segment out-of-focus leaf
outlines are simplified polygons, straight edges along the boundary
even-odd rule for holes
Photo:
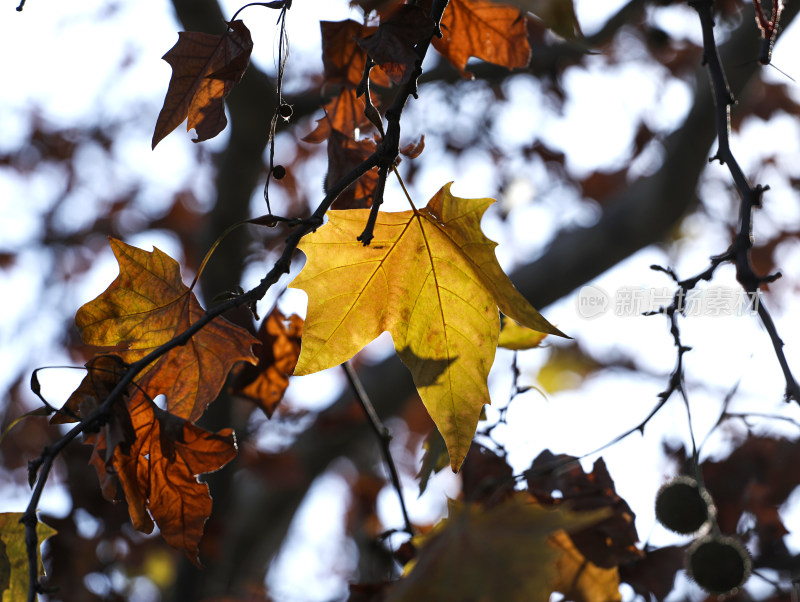
[[[517,8],[487,0],[450,0],[441,20],[442,38],[433,37],[433,46],[444,56],[466,77],[472,77],[465,69],[469,57],[475,57],[511,69],[525,67],[530,59],[530,49],[524,15]]]
[[[12,512],[8,513],[0,513],[0,602],[16,602],[26,600],[29,589],[29,571],[27,551],[25,540],[25,526],[19,522],[24,513]],[[40,546],[46,539],[56,534],[56,530],[39,521],[36,529]],[[41,567],[41,552],[37,549],[37,555]]]
[[[310,296],[301,352],[295,374],[308,374],[341,364],[386,330],[391,334],[398,354],[411,372],[423,402],[447,444],[453,471],[459,468],[469,448],[483,405],[490,402],[486,381],[494,356],[499,332],[499,310],[527,326],[555,334],[562,334],[540,315],[514,287],[498,263],[494,251],[496,244],[482,234],[479,221],[493,199],[460,199],[451,194],[449,184],[440,190],[422,210],[378,214],[373,241],[366,247],[357,240],[367,222],[369,211],[329,212],[329,222],[299,244],[309,261],[291,286],[304,290]]]
[[[511,319],[505,319],[499,335],[498,346],[512,350],[524,350],[534,348],[539,346],[548,334],[526,328]]]
[[[551,591],[556,568],[553,563],[559,552],[546,543],[551,533],[559,529],[581,526],[596,519],[596,516],[578,518],[574,515],[556,510],[546,510],[528,500],[523,493],[487,510],[480,505],[451,502],[449,516],[427,534],[414,539],[419,551],[416,560],[407,566],[407,576],[390,589],[387,600],[391,602],[434,600],[438,602],[463,602],[467,600],[485,600],[511,602],[525,602],[547,600]]]
[[[376,148],[375,142],[370,139],[355,140],[351,137],[346,136],[337,130],[330,131],[328,142],[328,156],[329,166],[326,178],[326,188],[345,176],[374,152]],[[371,207],[378,180],[378,168],[373,168],[352,184],[337,198],[333,205],[333,209],[361,209]]]
[[[551,584],[553,590],[563,593],[567,599],[576,602],[620,602],[622,598],[619,589],[619,575],[616,567],[605,569],[599,567],[590,562],[577,550],[570,537],[565,531],[561,530],[552,534],[548,539],[547,543],[560,552],[555,561],[556,570],[554,579]]]
[[[669,546],[652,550],[645,550],[644,555],[641,559],[628,563],[621,564],[618,569],[621,581],[630,585],[636,593],[646,599],[654,597],[658,602],[662,602],[673,589],[676,573],[685,566],[685,546]]]
[[[254,366],[244,364],[238,372],[231,392],[246,398],[255,403],[270,417],[281,400],[289,383],[289,376],[293,372],[299,356],[303,321],[299,316],[293,314],[287,318],[276,306],[268,317],[264,319],[257,334],[262,346],[257,353],[258,364]]]
[[[534,461],[525,474],[529,493],[545,506],[566,504],[573,511],[580,512],[606,509],[610,515],[591,526],[571,533],[570,538],[582,555],[601,568],[611,568],[623,563],[634,561],[642,557],[642,552],[637,548],[638,536],[634,523],[635,515],[627,503],[616,493],[614,484],[601,457],[596,461],[590,473],[585,473],[576,458],[565,454],[555,455],[545,449]],[[555,491],[559,492],[558,498],[553,496]]]
[[[434,427],[430,432],[423,443],[423,454],[422,465],[417,477],[420,481],[420,488],[419,495],[421,496],[425,491],[430,478],[433,474],[437,473],[449,464],[448,459],[447,448],[444,440],[438,430]]]
[[[583,36],[574,8],[573,0],[503,0],[503,3],[512,4],[535,15],[550,29],[565,39],[574,40]]]
[[[93,345],[118,347],[117,354],[129,365],[180,334],[203,315],[204,311],[191,291],[182,282],[178,263],[158,249],[148,252],[111,238],[110,243],[120,267],[120,274],[105,292],[79,309],[75,320],[85,343]],[[218,317],[191,338],[189,343],[171,350],[142,371],[135,381],[151,399],[162,393],[167,397],[167,410],[171,413],[194,422],[201,416],[208,404],[216,398],[232,366],[239,361],[258,363],[250,348],[257,340],[244,329]]]
[[[196,32],[180,32],[178,42],[162,58],[172,66],[173,72],[163,106],[157,121],[152,142],[153,148],[188,117],[187,130],[194,128],[198,136],[195,142],[212,138],[221,132],[227,124],[224,107],[224,99],[241,79],[248,65],[253,43],[249,31],[242,21],[237,20],[227,24],[227,31],[222,36]]]
[[[362,80],[366,63],[366,52],[358,45],[357,40],[376,31],[375,27],[367,27],[351,20],[336,22],[324,21],[320,22],[322,41],[322,57],[325,79],[328,84],[336,83],[355,88]],[[371,82],[384,87],[389,87],[390,81],[386,74],[379,69],[373,69],[370,74]]]

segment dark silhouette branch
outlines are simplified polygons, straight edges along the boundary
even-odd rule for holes
[[[752,224],[754,211],[761,207],[762,194],[769,188],[751,184],[743,172],[731,150],[729,141],[730,119],[729,107],[735,102],[726,78],[714,36],[713,0],[692,0],[688,3],[698,12],[703,34],[704,55],[703,60],[708,69],[714,92],[718,146],[718,151],[714,157],[723,165],[727,165],[740,196],[739,227],[733,243],[727,254],[734,263],[738,280],[747,293],[754,296],[758,303],[758,314],[769,335],[786,381],[785,399],[800,402],[800,388],[789,367],[783,349],[783,344],[772,318],[759,294],[759,287],[764,282],[774,280],[777,276],[760,277],[754,273],[751,258],[751,250],[753,245]]]

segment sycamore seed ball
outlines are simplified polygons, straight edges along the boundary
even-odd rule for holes
[[[687,476],[679,476],[662,486],[656,497],[655,509],[656,517],[666,528],[681,534],[693,534],[701,529],[715,512],[713,501],[707,491],[699,486],[696,480]]]
[[[750,574],[751,562],[749,554],[744,546],[737,540],[731,537],[723,536],[705,536],[695,541],[688,549],[686,555],[686,569],[689,576],[701,587],[709,593],[722,596],[734,593],[746,581]]]

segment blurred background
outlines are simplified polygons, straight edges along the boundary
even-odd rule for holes
[[[516,353],[499,349],[490,379],[492,403],[480,428],[501,422],[481,444],[504,452],[518,474],[544,449],[582,457],[642,422],[666,387],[677,356],[664,316],[641,316],[673,293],[672,281],[649,266],[671,266],[683,279],[707,268],[709,256],[725,252],[737,227],[738,197],[726,167],[707,161],[716,148],[713,100],[702,60],[698,14],[684,2],[575,0],[575,11],[591,52],[552,33],[530,16],[531,67],[512,72],[473,59],[469,81],[431,50],[418,93],[402,115],[403,144],[426,138],[422,154],[398,167],[418,207],[450,180],[456,196],[497,198],[482,224],[486,235],[499,242],[497,257],[523,294],[573,340],[546,341],[543,348]],[[228,100],[229,128],[200,145],[180,127],[151,151],[151,137],[172,70],[161,58],[183,30],[220,33],[240,4],[214,0],[56,2],[29,0],[21,14],[6,0],[0,20],[0,51],[6,82],[0,89],[0,413],[3,428],[40,403],[29,389],[30,372],[44,366],[82,366],[91,355],[73,325],[76,309],[102,292],[117,275],[109,235],[148,250],[155,246],[179,261],[188,283],[214,240],[233,222],[263,214],[268,132],[276,101],[277,12],[253,6],[240,14],[256,42],[251,66]],[[215,507],[200,550],[208,569],[200,572],[158,538],[133,531],[125,505],[105,502],[88,461],[90,448],[75,442],[60,456],[41,503],[42,518],[60,532],[44,547],[49,583],[61,591],[46,599],[71,601],[244,600],[315,601],[347,599],[349,582],[375,582],[399,574],[390,552],[403,537],[375,538],[404,524],[373,435],[347,391],[341,370],[292,379],[283,403],[271,419],[247,401],[223,393],[199,423],[207,429],[236,428],[239,458],[209,478]],[[754,224],[754,264],[758,273],[783,272],[762,297],[775,319],[791,366],[800,366],[797,294],[800,283],[800,87],[800,30],[792,22],[798,6],[787,5],[772,61],[782,72],[757,62],[760,38],[750,1],[717,1],[717,40],[737,104],[732,110],[732,149],[751,181],[770,186]],[[754,439],[781,438],[794,458],[800,418],[797,405],[783,403],[785,383],[768,338],[756,317],[745,311],[722,316],[705,307],[681,320],[687,389],[702,460],[719,461]],[[366,18],[360,2],[295,0],[286,20],[289,49],[283,92],[294,113],[275,137],[275,159],[288,173],[269,187],[273,213],[302,218],[321,201],[328,160],[325,146],[303,142],[326,102],[318,22]],[[386,334],[355,358],[356,368],[393,435],[392,448],[414,524],[431,525],[446,513],[447,497],[458,497],[462,481],[447,468],[432,477],[422,495],[417,477],[431,424]],[[654,491],[679,470],[690,435],[686,408],[676,396],[643,429],[602,451],[619,493],[634,509],[639,537],[654,547],[682,542],[654,523]],[[243,227],[224,239],[202,275],[200,301],[257,284],[281,253],[287,229]],[[26,465],[61,431],[33,417],[13,427],[0,446],[0,511],[23,511],[28,499]],[[775,534],[769,559],[757,528],[747,538],[765,576],[787,582],[800,550],[800,495],[792,486],[778,496],[766,496],[788,532]],[[277,303],[283,313],[305,315],[305,294],[285,288],[304,263],[299,253],[291,271],[257,306],[262,317]],[[61,405],[84,377],[80,370],[56,368],[39,373],[44,397]],[[732,267],[723,267],[701,295],[739,295]],[[767,580],[752,578],[745,599],[767,599],[777,591]],[[407,210],[398,182],[388,180],[385,210]],[[680,574],[671,600],[706,598]],[[756,516],[743,500],[737,507],[743,534]],[[588,316],[580,299],[607,299],[605,310]],[[526,392],[511,398],[514,359]],[[252,317],[245,312],[229,318],[254,329]],[[376,95],[390,102],[394,90],[375,88]]]

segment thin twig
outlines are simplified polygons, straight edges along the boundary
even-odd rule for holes
[[[751,185],[735,158],[730,147],[730,107],[734,102],[720,59],[714,35],[713,0],[690,0],[689,4],[698,12],[703,36],[703,59],[708,69],[715,97],[718,140],[718,151],[713,158],[727,165],[741,198],[738,230],[733,243],[727,254],[736,267],[736,276],[745,291],[758,300],[758,314],[769,335],[786,381],[785,397],[787,401],[793,399],[800,404],[800,388],[788,365],[783,349],[783,343],[768,311],[759,297],[759,288],[762,283],[774,280],[778,275],[760,277],[755,274],[751,261],[753,212],[761,206],[762,195],[769,187]]]
[[[414,535],[414,529],[407,512],[397,469],[390,450],[390,444],[392,437],[388,429],[382,422],[369,398],[367,392],[349,361],[342,364],[349,383],[365,413],[373,430],[379,439],[381,451],[390,474],[391,480],[399,501],[405,525],[405,530],[409,535]]]

